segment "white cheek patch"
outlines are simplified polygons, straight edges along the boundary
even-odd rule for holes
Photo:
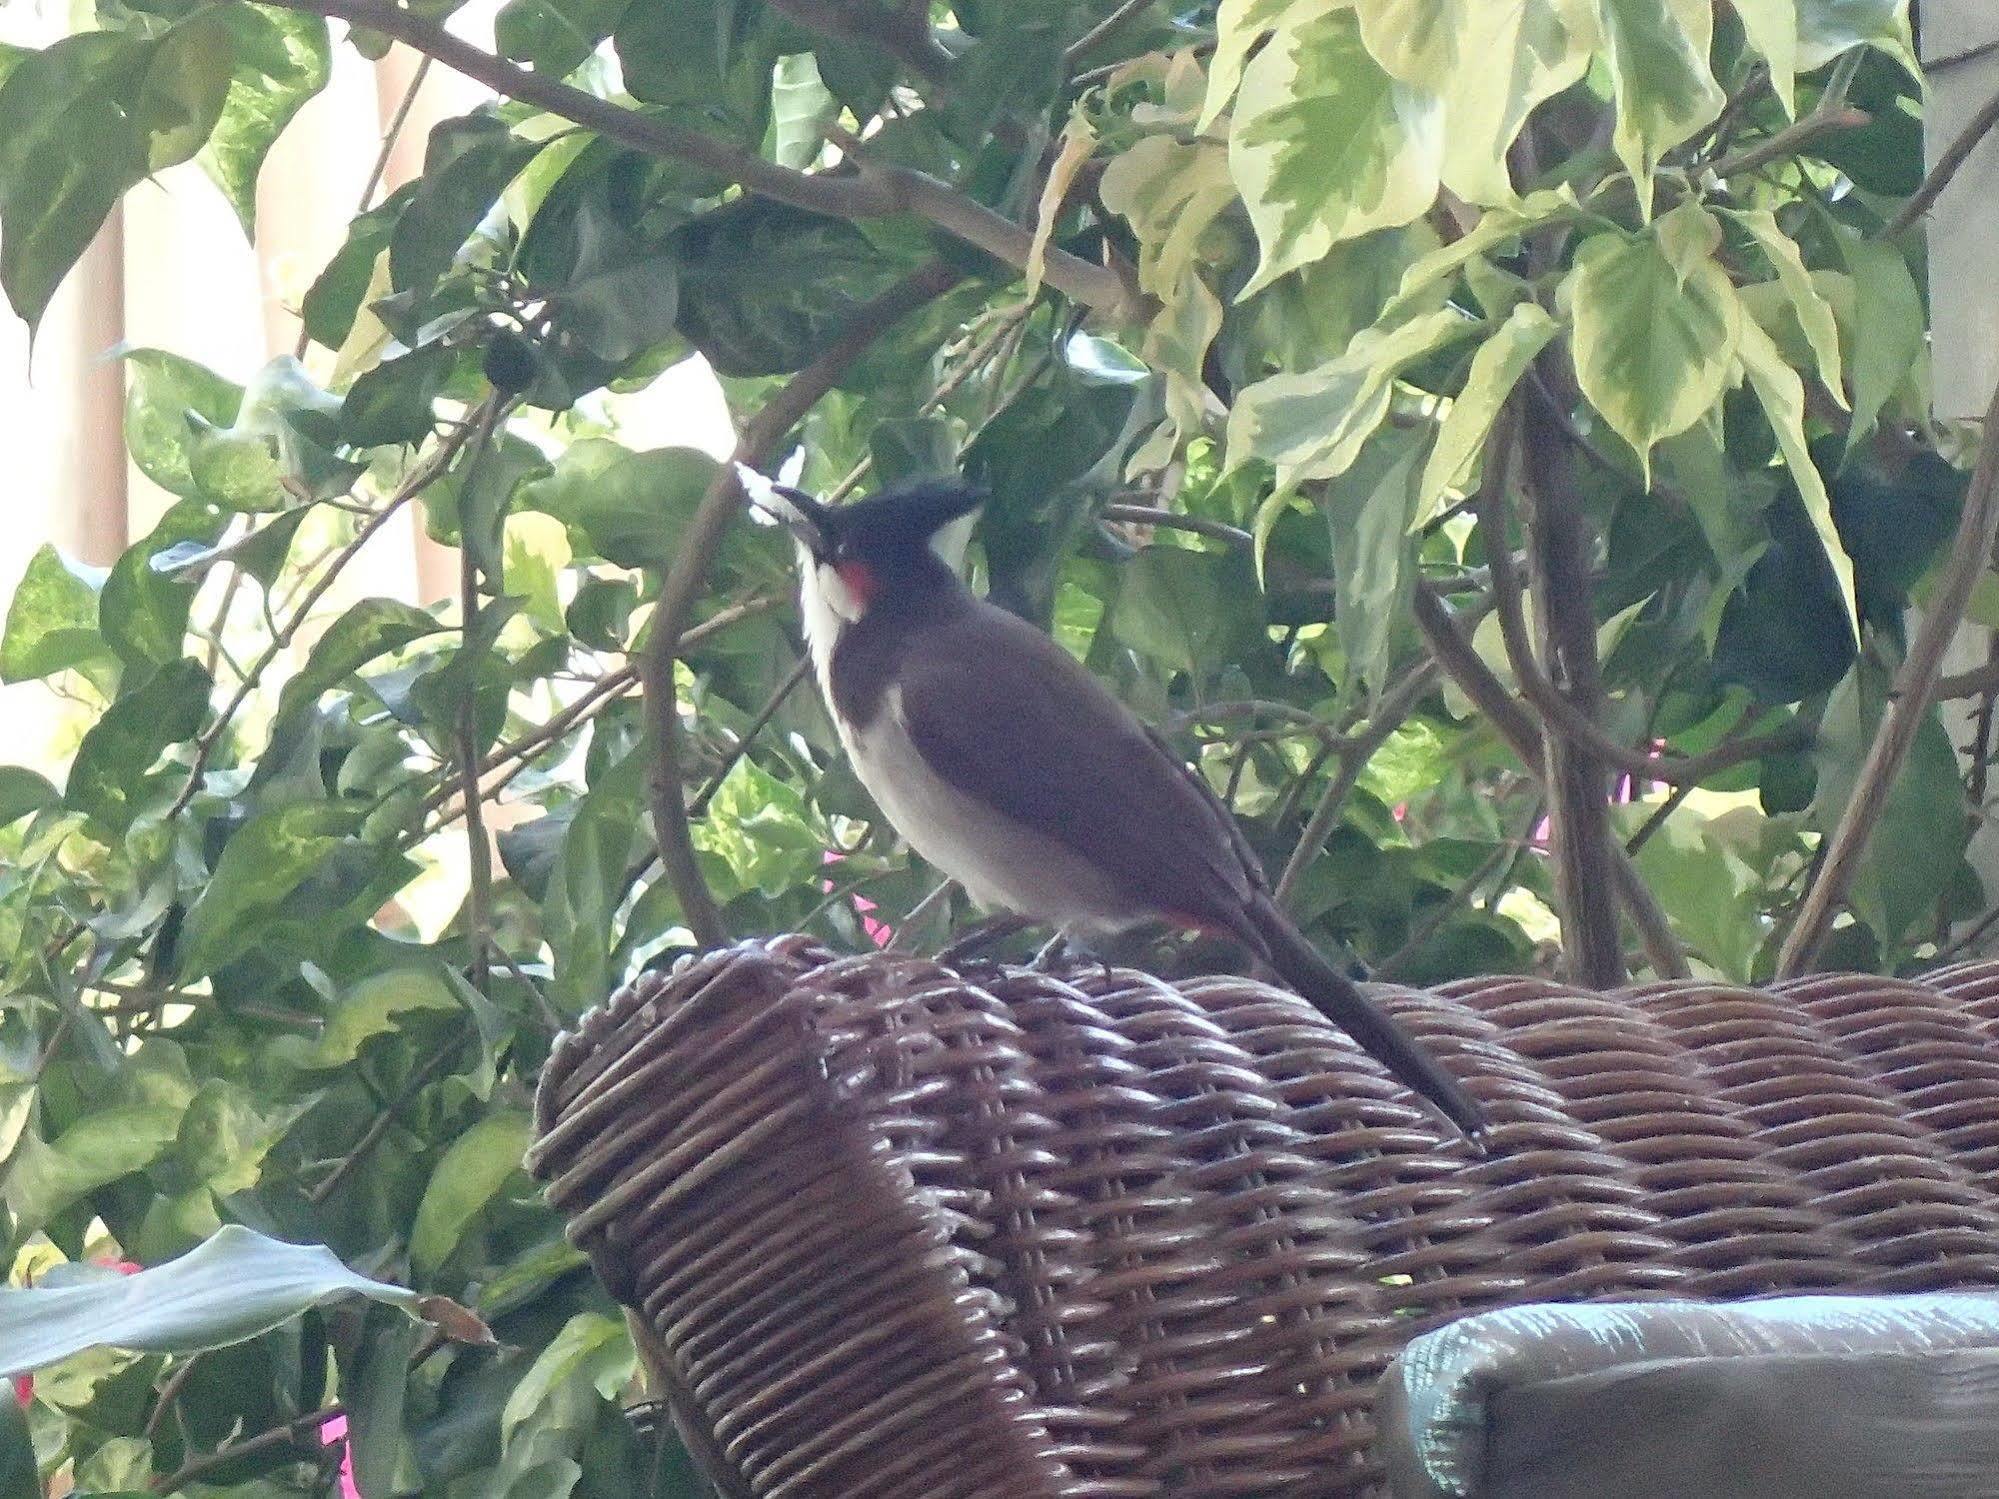
[[[816,562],[813,566],[814,583],[827,607],[842,620],[852,622],[860,619],[866,611],[862,601],[847,584],[834,567]]]
[[[932,550],[954,574],[961,574],[972,531],[978,518],[978,510],[973,510],[948,522],[932,534],[930,545]]]

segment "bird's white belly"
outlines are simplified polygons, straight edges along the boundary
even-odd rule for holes
[[[924,858],[963,885],[977,903],[1080,929],[1118,929],[1144,918],[1086,860],[1065,846],[1001,814],[932,773],[908,736],[897,691],[892,688],[871,726],[857,733],[841,723],[840,734],[857,774],[895,828]]]

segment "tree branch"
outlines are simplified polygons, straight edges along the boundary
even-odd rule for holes
[[[1556,674],[1554,692],[1581,720],[1593,724],[1602,693],[1591,597],[1586,523],[1575,496],[1567,444],[1548,422],[1535,426],[1530,416],[1524,430],[1525,473],[1521,477],[1531,505],[1529,558],[1545,652]],[[1566,950],[1574,976],[1592,988],[1611,989],[1626,979],[1612,870],[1617,844],[1609,823],[1606,764],[1585,745],[1560,732],[1544,735],[1552,853]],[[1487,456],[1487,470],[1499,469],[1497,481],[1481,488],[1481,509],[1499,524],[1489,534],[1497,599],[1501,573],[1509,573],[1503,493],[1508,465],[1503,454],[1521,428],[1502,419],[1494,439],[1502,446]],[[1508,642],[1527,650],[1514,664],[1516,672],[1539,673],[1531,648],[1525,640]]]
[[[650,753],[650,801],[662,865],[679,899],[683,918],[701,946],[716,946],[728,936],[696,860],[686,802],[675,672],[684,630],[727,525],[745,500],[733,463],[718,470],[686,530],[664,580],[638,670],[645,695],[646,734]],[[767,466],[790,431],[886,329],[959,282],[959,272],[933,261],[858,311],[844,335],[789,380],[743,428],[734,451],[734,460],[755,467]]]
[[[1829,930],[1937,688],[1942,656],[1959,629],[1975,583],[1990,565],[1995,536],[1999,534],[1999,389],[1995,389],[1985,415],[1979,459],[1969,486],[1951,556],[1893,683],[1885,712],[1841,819],[1826,844],[1823,864],[1806,895],[1779,957],[1778,976],[1789,977],[1807,968]]]
[[[1864,49],[1856,48],[1840,61],[1812,112],[1755,145],[1715,162],[1710,169],[1721,178],[1747,173],[1772,161],[1796,154],[1822,135],[1866,125],[1873,118],[1864,111],[1847,107],[1847,92],[1860,62],[1865,57]]]
[[[1439,665],[1501,736],[1525,766],[1540,779],[1545,773],[1541,729],[1484,662],[1458,627],[1447,604],[1431,584],[1419,578],[1413,596],[1416,621]],[[1638,928],[1649,963],[1660,977],[1685,977],[1689,972],[1686,957],[1658,903],[1622,849],[1614,849],[1613,871],[1619,896]]]
[[[279,1426],[221,1446],[212,1453],[191,1458],[172,1474],[155,1480],[150,1486],[154,1492],[171,1494],[208,1472],[245,1457],[277,1447],[293,1445],[310,1435],[315,1449],[321,1445],[317,1433],[326,1423],[344,1415],[347,1407],[339,1401],[296,1418]]]
[[[438,23],[382,0],[271,0],[281,7],[340,20],[393,37],[500,93],[586,127],[643,154],[687,162],[733,181],[756,195],[847,220],[913,213],[1017,269],[1027,265],[1032,233],[939,180],[906,168],[872,165],[859,175],[810,174],[786,168],[717,138],[602,99],[552,77],[530,71],[461,40]],[[1137,319],[1145,303],[1117,273],[1055,249],[1047,254],[1043,280],[1075,301],[1121,320]]]
[[[1930,209],[1984,139],[1999,123],[1999,94],[1994,94],[1945,149],[1917,189],[1879,233],[1881,238],[1894,238],[1910,227]]]

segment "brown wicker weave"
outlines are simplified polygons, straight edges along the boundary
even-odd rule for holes
[[[1820,977],[1763,991],[1685,982],[1594,995],[1529,977],[1467,981],[1437,993],[1376,991],[1468,1083],[1496,1121],[1490,1160],[1444,1139],[1382,1071],[1294,996],[1237,978],[1170,984],[1133,972],[952,971],[899,956],[842,959],[796,938],[718,953],[626,988],[558,1048],[542,1085],[532,1164],[607,1283],[660,1335],[684,1406],[727,1491],[772,1499],[1355,1494],[1375,1484],[1369,1411],[1377,1374],[1406,1339],[1462,1312],[1528,1300],[1745,1296],[1810,1289],[1910,1290],[1999,1285],[1999,965],[1964,966],[1917,982]]]

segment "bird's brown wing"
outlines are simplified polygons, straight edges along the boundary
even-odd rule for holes
[[[1220,801],[1127,710],[1053,640],[1007,612],[982,603],[945,626],[948,636],[907,660],[898,681],[903,718],[913,744],[941,779],[1013,820],[1073,850],[1115,878],[1139,903],[1158,912],[1242,932],[1245,906],[1261,882],[1261,871]]]

